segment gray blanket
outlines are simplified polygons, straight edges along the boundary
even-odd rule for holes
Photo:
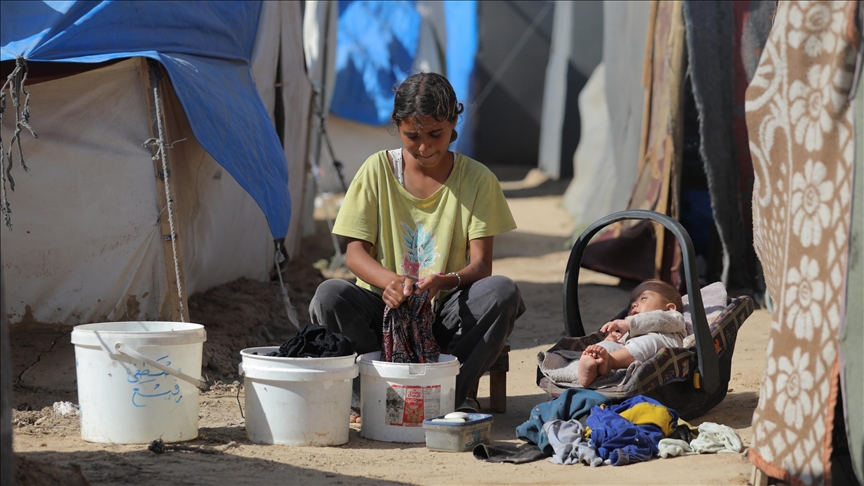
[[[557,385],[565,387],[584,387],[577,380],[578,361],[583,353],[579,351],[559,350],[557,351],[539,352],[537,356],[538,366],[542,374],[551,380]],[[642,362],[634,361],[625,369],[616,369],[600,376],[586,388],[597,389],[619,386],[627,382]]]

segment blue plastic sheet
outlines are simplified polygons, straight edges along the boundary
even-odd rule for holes
[[[473,156],[473,137],[469,129],[472,125],[470,118],[473,113],[470,104],[476,95],[472,89],[478,44],[478,29],[477,6],[476,0],[465,0],[463,1],[448,1],[444,3],[445,20],[447,36],[446,59],[447,77],[453,87],[457,97],[466,106],[462,121],[458,128],[459,136],[452,149],[469,156]]]
[[[336,78],[330,112],[343,118],[370,125],[381,126],[389,123],[395,94],[394,89],[415,70],[415,66],[422,19],[414,1],[386,1],[340,0],[335,68]],[[471,90],[478,44],[477,0],[443,2],[446,31],[445,73],[460,101],[468,105],[474,94]],[[468,129],[470,112],[466,110],[458,139],[453,148],[469,156],[472,150],[472,138]]]
[[[412,73],[412,67],[417,51],[421,20],[413,1],[396,1],[388,2],[340,0],[337,36],[336,63],[336,78],[331,105],[331,112],[344,118],[371,125],[383,125],[388,124],[393,105],[394,88]]]
[[[142,2],[2,1],[0,5],[0,60],[7,61],[22,57],[29,62],[50,61],[98,63],[120,58],[146,57],[158,60],[166,69],[196,138],[205,150],[236,179],[264,211],[274,238],[285,238],[291,214],[287,164],[278,136],[254,85],[250,67],[262,4],[258,1],[187,2],[179,1]]]

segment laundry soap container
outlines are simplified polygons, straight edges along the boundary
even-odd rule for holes
[[[256,443],[298,446],[335,446],[347,443],[349,438],[352,385],[352,381],[358,374],[358,366],[355,362],[357,354],[341,357],[279,357],[266,355],[279,350],[278,346],[246,348],[241,351],[240,375],[244,376],[246,433],[249,440]]]
[[[437,363],[393,363],[380,361],[380,351],[361,355],[358,361],[361,380],[361,436],[369,439],[388,442],[421,443],[426,440],[423,424],[423,420],[452,412],[455,406],[455,384],[459,369],[459,361],[452,355],[441,354]]]
[[[491,414],[473,413],[466,413],[464,418],[453,420],[443,415],[438,417],[424,420],[423,427],[425,431],[426,445],[429,450],[449,452],[464,452],[473,450],[476,445],[489,443],[493,418]]]

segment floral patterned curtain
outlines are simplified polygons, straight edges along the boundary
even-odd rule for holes
[[[855,60],[855,49],[846,30],[854,27],[853,16],[857,2],[780,2],[770,36],[754,78],[747,90],[746,115],[755,174],[753,196],[754,246],[763,265],[768,291],[774,303],[765,370],[753,422],[754,436],[749,456],[752,463],[770,475],[794,483],[815,484],[830,483],[831,437],[839,385],[837,338],[844,311],[851,205],[852,170],[855,150],[852,111],[848,97]]]

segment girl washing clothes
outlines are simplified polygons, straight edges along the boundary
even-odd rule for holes
[[[413,306],[420,295],[435,303],[429,310],[433,338],[442,352],[456,356],[461,365],[456,381],[456,406],[461,410],[477,409],[476,400],[467,401],[470,389],[495,360],[525,307],[517,285],[507,276],[492,276],[493,239],[497,235],[517,228],[496,176],[481,163],[449,150],[449,144],[457,139],[456,123],[463,109],[446,77],[433,73],[418,73],[407,78],[396,91],[391,118],[402,140],[401,149],[383,150],[370,156],[358,171],[347,192],[332,231],[348,238],[346,264],[357,277],[356,284],[334,278],[320,284],[310,305],[311,320],[353,340],[359,354],[382,350],[384,309],[389,312],[409,303]]]

